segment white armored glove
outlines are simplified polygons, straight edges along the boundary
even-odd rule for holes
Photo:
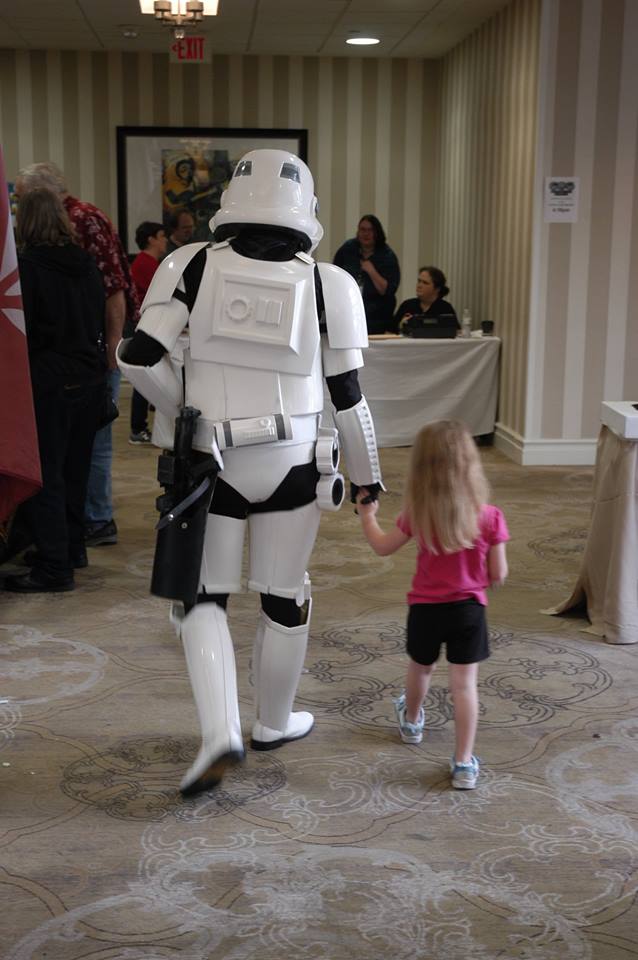
[[[356,503],[356,492],[359,487],[366,487],[372,499],[376,499],[379,491],[385,489],[383,485],[373,422],[366,399],[363,395],[358,403],[348,409],[335,412],[334,419],[338,429],[346,463],[351,482],[351,500]]]

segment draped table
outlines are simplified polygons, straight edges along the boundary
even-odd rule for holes
[[[452,340],[397,338],[371,339],[369,348],[363,351],[364,367],[359,373],[360,385],[372,412],[378,445],[384,447],[410,445],[419,429],[427,422],[439,419],[459,419],[465,422],[474,436],[490,434],[494,431],[498,394],[498,366],[500,339],[495,337],[456,338]],[[324,424],[332,425],[332,407],[326,390]]]
[[[584,631],[607,640],[609,644],[638,644],[638,440],[625,439],[603,424],[598,438],[590,526],[579,575],[571,596],[558,605],[541,612],[557,615],[576,609],[585,611],[591,624]]]

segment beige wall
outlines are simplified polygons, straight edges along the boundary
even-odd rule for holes
[[[0,50],[0,134],[8,177],[33,160],[52,159],[64,168],[73,191],[99,205],[116,220],[117,194],[115,159],[115,127],[119,125],[147,125],[308,128],[309,162],[315,176],[325,237],[318,251],[321,259],[330,259],[343,240],[353,235],[361,213],[376,213],[384,225],[391,245],[399,257],[406,280],[406,295],[412,295],[418,265],[433,256],[438,86],[439,67],[436,62],[415,60],[217,56],[209,66],[169,65],[167,55],[43,51],[21,52]]]
[[[498,421],[521,433],[524,425],[530,278],[540,11],[541,0],[516,0],[450,53],[443,61],[440,109],[440,148],[435,256],[449,277],[451,297],[457,308],[469,307],[476,326],[481,320],[494,320],[496,333],[502,338],[501,381]]]
[[[638,190],[636,184],[638,139],[638,4],[635,0],[515,0],[444,59],[441,81],[439,173],[435,256],[448,272],[457,306],[469,306],[476,320],[493,318],[503,343],[497,443],[511,456],[525,463],[593,463],[602,400],[638,399]],[[580,215],[576,224],[549,224],[543,220],[543,189],[546,176],[580,177]]]
[[[469,307],[476,322],[492,318],[503,341],[501,392],[497,441],[508,454],[527,463],[592,462],[601,399],[638,399],[638,190],[635,185],[638,143],[638,0],[515,0],[441,61],[221,56],[205,67],[168,65],[166,55],[0,51],[0,132],[8,175],[35,159],[52,158],[65,168],[73,189],[116,216],[115,129],[117,125],[184,125],[246,127],[306,127],[309,132],[309,161],[316,180],[326,234],[318,255],[328,260],[344,238],[352,235],[360,213],[375,212],[383,222],[403,267],[402,296],[411,296],[417,267],[433,260],[448,273],[454,305]],[[542,197],[545,176],[580,176],[580,219],[575,225],[543,223]]]
[[[598,434],[601,400],[638,400],[638,191],[636,184],[638,145],[638,3],[634,0],[554,0],[545,4],[541,37],[543,63],[541,88],[536,216],[532,265],[534,281],[531,309],[529,383],[524,443],[532,458],[536,447],[545,458],[550,447],[577,451]],[[544,176],[579,176],[580,180],[580,218],[576,224],[543,223],[541,198]]]

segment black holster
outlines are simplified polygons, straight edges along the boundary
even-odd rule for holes
[[[165,493],[157,498],[156,505],[161,518],[156,526],[157,536],[151,583],[151,594],[192,605],[196,602],[199,582],[207,516],[219,467],[213,457],[191,450],[196,420],[201,412],[191,407],[185,407],[176,421],[174,448],[172,452],[166,451],[160,456],[158,464],[158,479],[165,489]]]

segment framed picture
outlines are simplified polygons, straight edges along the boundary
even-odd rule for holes
[[[266,148],[287,150],[307,160],[307,131],[298,129],[249,129],[170,127],[117,127],[117,170],[119,231],[127,253],[136,255],[135,233],[137,226],[144,221],[162,222],[167,225],[172,214],[184,211],[191,213],[195,223],[193,241],[210,238],[209,220],[219,208],[221,196],[241,156],[253,148]]]

